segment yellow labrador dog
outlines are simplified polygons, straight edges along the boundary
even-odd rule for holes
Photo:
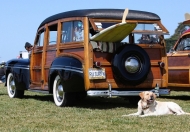
[[[142,117],[149,116],[154,116],[170,114],[181,115],[186,114],[190,115],[190,113],[187,113],[183,111],[181,107],[177,104],[173,102],[164,102],[156,101],[156,96],[153,92],[149,91],[144,91],[139,94],[141,98],[141,100],[139,100],[138,105],[138,111],[135,113],[127,115],[122,115],[125,116],[138,116]]]

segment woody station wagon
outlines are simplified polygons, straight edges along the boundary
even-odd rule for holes
[[[141,91],[147,90],[155,92],[158,95],[169,94],[168,85],[168,79],[167,58],[165,49],[166,45],[164,41],[164,35],[168,33],[167,29],[162,25],[160,17],[154,13],[142,11],[123,9],[86,9],[82,10],[76,10],[60,13],[49,17],[40,24],[37,31],[33,49],[29,59],[15,59],[11,60],[6,63],[6,82],[8,94],[10,98],[23,97],[25,89],[26,90],[45,92],[53,95],[54,101],[57,106],[66,106],[72,104],[77,100],[86,96],[105,96],[103,97],[120,96],[124,97],[131,101],[136,98]]]
[[[168,58],[168,70],[169,68],[168,76],[169,74],[168,81],[168,85],[171,90],[180,91],[189,91],[190,89],[190,14],[188,13],[185,14],[186,18],[186,20],[181,24],[184,24],[184,28],[181,35],[173,47],[171,51],[167,54]]]

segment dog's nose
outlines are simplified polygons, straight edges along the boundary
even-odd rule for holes
[[[152,95],[151,97],[152,101],[154,98]]]

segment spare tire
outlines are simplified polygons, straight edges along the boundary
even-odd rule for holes
[[[117,50],[112,62],[112,68],[114,75],[115,78],[125,84],[137,85],[143,82],[146,78],[150,70],[150,59],[148,55],[144,49],[137,45],[133,44],[127,44],[121,47]]]

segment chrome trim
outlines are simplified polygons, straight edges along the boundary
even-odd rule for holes
[[[64,70],[68,70],[80,73],[83,73],[83,71],[73,69],[67,68],[49,68],[52,69],[59,69]]]
[[[68,68],[81,70],[83,69],[81,68],[69,66],[59,65],[53,65],[53,67],[55,67]]]
[[[12,68],[22,69],[26,69],[29,70],[29,68],[18,67],[14,67],[14,65]]]
[[[9,66],[5,66],[5,68],[10,68],[8,67],[12,68],[23,69],[28,69],[29,71],[29,67],[26,68],[22,67]]]

